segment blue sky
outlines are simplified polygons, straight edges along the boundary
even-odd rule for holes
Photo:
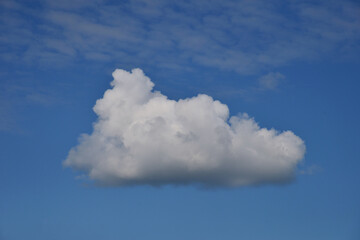
[[[360,64],[360,4],[355,1],[121,1],[11,1],[3,0],[0,4],[0,138],[0,239],[8,240],[27,239],[220,239],[345,239],[354,240],[360,238],[359,142],[360,130],[359,92]],[[93,166],[80,172],[82,158],[86,163],[114,157],[101,151],[94,151],[94,159],[83,157],[91,148],[77,154],[67,167],[62,166],[70,150],[83,143],[77,140],[83,132],[96,139],[98,133],[92,129],[105,113],[100,106],[98,114],[92,111],[97,99],[108,99],[103,96],[113,79],[112,74],[115,69],[130,71],[135,68],[142,69],[155,85],[154,90],[159,91],[169,99],[179,100],[205,94],[227,105],[231,117],[246,112],[262,128],[278,130],[279,135],[288,129],[303,141],[307,151],[302,159],[290,154],[288,160],[296,163],[289,171],[282,169],[276,158],[252,158],[262,164],[255,172],[246,163],[241,144],[230,151],[244,165],[244,172],[236,172],[241,178],[224,174],[217,168],[212,172],[206,171],[200,163],[200,170],[191,173],[172,170],[156,162],[156,171],[139,162],[135,169],[142,171],[136,177],[135,184],[121,174],[105,187],[111,171]],[[200,150],[209,149],[216,163],[223,163],[223,153],[206,144]],[[155,172],[157,177],[168,170],[175,178],[164,177],[157,179],[159,186],[148,179]],[[261,144],[254,140],[248,147],[261,155]],[[194,113],[204,113],[213,107],[199,107]],[[285,146],[301,150],[301,146],[285,141]],[[151,149],[139,148],[147,157],[154,153]],[[280,154],[271,147],[265,151],[265,155]],[[247,144],[257,131],[244,135]],[[262,145],[275,146],[275,137]],[[121,109],[109,108],[122,116]],[[177,124],[183,123],[181,119],[172,119]],[[226,118],[221,125],[231,124]],[[196,145],[202,146],[201,135]],[[184,145],[184,157],[189,149]],[[182,157],[175,154],[168,159]]]

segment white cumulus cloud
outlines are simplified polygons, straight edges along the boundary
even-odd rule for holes
[[[111,83],[112,88],[106,91],[102,99],[97,100],[94,110],[98,117],[92,133],[82,135],[77,146],[71,149],[63,165],[85,172],[92,179],[100,185],[120,186],[145,184],[154,185],[177,184],[189,184],[193,183],[205,186],[239,186],[253,184],[286,182],[292,179],[297,165],[303,158],[305,151],[304,142],[290,131],[279,132],[273,129],[260,128],[258,124],[246,114],[229,117],[229,110],[227,106],[207,95],[201,94],[191,98],[181,99],[177,101],[169,99],[159,92],[153,91],[154,83],[145,75],[141,69],[134,69],[130,72],[118,69],[113,72],[114,79]]]

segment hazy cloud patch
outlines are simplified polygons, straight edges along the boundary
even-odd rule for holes
[[[358,56],[359,48],[357,44],[360,38],[360,19],[359,15],[360,5],[352,1],[316,1],[312,2],[286,1],[233,1],[229,0],[219,1],[154,1],[130,0],[122,3],[97,0],[35,1],[40,8],[33,8],[21,1],[3,1],[1,3],[3,8],[0,20],[0,28],[4,37],[0,37],[0,45],[4,45],[0,60],[15,62],[26,60],[27,63],[44,65],[48,62],[56,62],[63,65],[71,61],[84,60],[101,62],[110,60],[127,65],[130,61],[134,65],[171,66],[177,65],[179,67],[198,65],[234,71],[243,74],[258,74],[271,68],[283,66],[295,61],[330,57],[334,59],[350,56]],[[18,58],[9,58],[9,53]]]
[[[263,76],[258,79],[259,86],[261,90],[273,90],[277,89],[278,85],[280,84],[281,80],[285,79],[285,76],[282,74],[278,72],[271,72]]]
[[[323,171],[323,168],[320,166],[314,164],[312,165],[311,165],[299,170],[299,174],[306,175],[313,175]]]

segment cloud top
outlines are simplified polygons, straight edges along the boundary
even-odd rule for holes
[[[256,122],[246,114],[235,116],[229,118],[229,110],[227,106],[209,96],[201,94],[191,98],[181,99],[177,101],[169,99],[159,92],[153,91],[154,83],[145,75],[141,69],[134,69],[130,72],[118,69],[113,72],[114,79],[111,83],[112,88],[106,91],[102,99],[97,100],[94,110],[98,117],[98,121],[94,123],[94,129],[91,135],[83,134],[80,139],[78,145],[70,150],[64,165],[84,172],[92,179],[100,185],[120,186],[145,184],[154,185],[179,184],[189,184],[193,183],[205,186],[240,186],[253,184],[286,182],[292,179],[297,165],[304,155],[305,149],[304,142],[290,131],[279,132],[273,129],[260,128]]]

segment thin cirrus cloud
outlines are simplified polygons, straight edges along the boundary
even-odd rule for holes
[[[299,60],[305,60],[335,56],[357,55],[359,50],[357,42],[360,38],[360,5],[352,1],[319,0],[315,1],[229,1],[180,1],[172,2],[160,0],[155,1],[133,0],[117,3],[113,1],[93,0],[53,1],[45,0],[33,1],[37,8],[32,8],[26,2],[2,0],[1,7],[0,29],[5,37],[0,38],[0,44],[6,46],[1,55],[2,59],[8,61],[25,61],[32,64],[59,66],[78,60],[104,62],[114,62],[128,66],[152,64],[162,68],[179,68],[194,64],[233,71],[242,74],[255,74]]]
[[[281,183],[287,182],[293,179],[297,164],[302,160],[305,152],[304,141],[290,131],[279,132],[273,129],[260,128],[256,122],[246,114],[229,117],[229,111],[227,106],[207,95],[201,94],[191,98],[181,99],[177,101],[169,99],[159,92],[153,90],[154,84],[140,69],[135,69],[130,72],[118,69],[113,74],[114,79],[111,83],[112,88],[106,91],[103,97],[96,102],[94,110],[98,117],[91,134],[84,134],[80,137],[79,144],[71,149],[64,165],[84,172],[99,185],[114,186],[141,185],[196,184],[203,186],[230,186],[234,187],[254,184]]]

